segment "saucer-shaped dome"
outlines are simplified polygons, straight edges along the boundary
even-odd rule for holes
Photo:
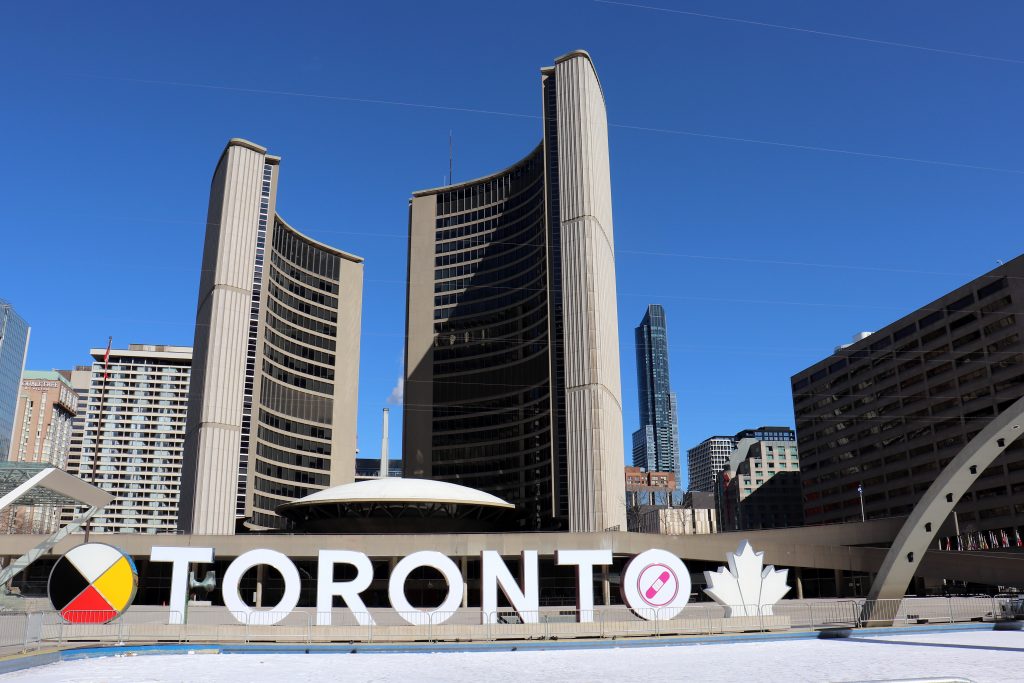
[[[422,479],[392,477],[363,481],[335,486],[278,507],[277,513],[291,520],[298,531],[329,533],[398,533],[491,531],[505,528],[515,506],[489,493],[447,482]]]

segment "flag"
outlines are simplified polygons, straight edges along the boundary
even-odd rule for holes
[[[1019,528],[1015,528],[1015,538],[1017,547],[1024,547],[1024,539],[1022,539]]]
[[[1005,529],[1000,531],[1001,535],[1001,547],[1006,548],[1010,547],[1010,543],[1009,540],[1008,535]]]
[[[957,534],[956,538],[957,540],[957,550],[962,552],[964,549],[963,541],[961,535]]]
[[[108,379],[109,356],[110,357],[112,341],[112,337],[108,337],[108,344],[104,355],[103,366],[104,373],[103,374],[103,380],[105,383]]]

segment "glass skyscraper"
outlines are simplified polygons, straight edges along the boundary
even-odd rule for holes
[[[16,312],[11,304],[0,298],[0,460],[7,459],[10,451],[16,411],[29,337],[29,326]]]
[[[679,452],[676,396],[670,389],[666,319],[663,307],[657,304],[650,304],[642,321],[635,330],[640,427],[633,435],[633,465],[647,470],[679,473]]]

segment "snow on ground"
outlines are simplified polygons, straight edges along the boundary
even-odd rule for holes
[[[1024,632],[971,631],[906,635],[870,636],[846,640],[801,640],[650,647],[502,652],[388,654],[365,653],[339,654],[144,655],[94,658],[53,664],[0,676],[0,683],[27,681],[45,683],[119,681],[136,683],[252,681],[323,682],[330,681],[441,681],[453,683],[479,683],[483,681],[530,681],[683,680],[706,682],[745,681],[794,683],[799,682],[883,680],[918,677],[958,676],[978,682],[1024,681]]]

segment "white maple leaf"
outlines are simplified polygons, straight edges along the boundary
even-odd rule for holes
[[[720,567],[715,571],[704,571],[708,587],[703,590],[716,602],[726,608],[726,617],[768,615],[772,615],[772,606],[780,600],[790,589],[787,583],[788,570],[776,570],[772,564],[764,568],[763,552],[755,552],[747,540],[743,540],[735,553],[727,553],[728,569]]]

